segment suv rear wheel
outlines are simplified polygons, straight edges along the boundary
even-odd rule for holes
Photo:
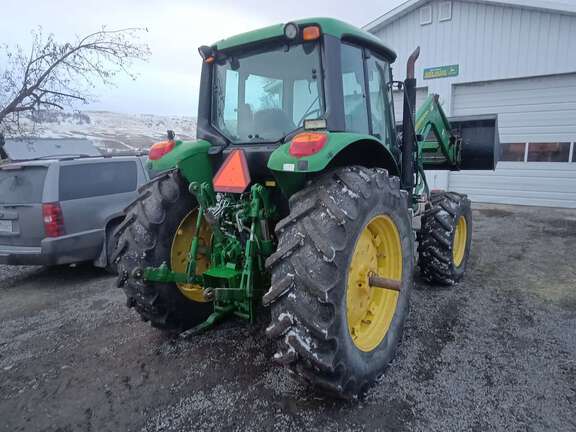
[[[106,228],[105,246],[106,250],[106,262],[105,271],[109,273],[117,276],[118,270],[117,258],[114,254],[117,244],[118,236],[116,235],[116,231],[118,227],[122,220],[116,221],[111,221]]]

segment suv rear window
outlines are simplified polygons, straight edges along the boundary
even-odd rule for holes
[[[137,186],[137,167],[135,161],[123,161],[119,162],[110,162],[61,166],[59,180],[60,200],[63,201],[98,196],[122,193],[134,191]]]
[[[47,169],[46,167],[36,166],[30,166],[28,167],[12,168],[8,169],[4,168],[0,170],[0,204],[28,204],[41,203]]]

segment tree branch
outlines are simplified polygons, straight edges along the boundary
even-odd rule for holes
[[[0,131],[7,127],[8,117],[43,108],[55,108],[62,109],[66,106],[71,106],[74,101],[86,102],[89,96],[89,89],[94,87],[93,76],[104,85],[111,85],[114,77],[120,72],[134,78],[129,69],[134,61],[144,60],[151,54],[147,45],[136,43],[137,35],[143,29],[129,28],[114,30],[103,29],[77,39],[76,43],[57,43],[51,34],[44,40],[41,28],[33,33],[33,42],[27,57],[18,46],[14,52],[7,51],[10,66],[0,78],[0,89],[9,89],[0,93]]]

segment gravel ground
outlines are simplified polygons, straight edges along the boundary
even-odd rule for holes
[[[287,372],[270,364],[273,348],[263,335],[264,324],[252,326],[230,321],[207,334],[182,341],[153,330],[124,306],[124,296],[108,275],[89,266],[49,268],[0,267],[0,430],[77,431],[273,430],[511,430],[576,430],[576,211],[520,207],[476,206],[472,259],[464,282],[451,289],[431,287],[419,281],[412,297],[411,312],[401,348],[387,373],[357,403],[332,401],[293,381]]]

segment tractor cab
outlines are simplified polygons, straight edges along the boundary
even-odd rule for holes
[[[239,146],[246,152],[251,170],[260,172],[267,167],[280,173],[285,169],[268,160],[273,151],[280,145],[287,144],[287,155],[299,159],[322,153],[323,144],[302,145],[302,140],[310,142],[309,132],[326,135],[319,141],[327,141],[333,133],[346,133],[356,135],[347,138],[371,143],[363,148],[381,157],[393,168],[398,162],[399,149],[397,148],[391,86],[392,78],[390,66],[396,55],[376,38],[340,21],[324,18],[292,22],[237,36],[199,49],[203,62],[198,120],[198,138],[208,140],[213,146],[212,153],[217,154],[223,149],[225,154]],[[319,154],[326,163],[316,169],[311,161],[306,169],[301,161],[295,160],[294,171],[313,172],[322,170],[335,154]],[[365,164],[374,165],[367,153],[349,148],[346,152],[347,163],[353,158]]]
[[[211,111],[202,113],[208,116],[210,128],[218,132],[225,139],[232,144],[271,143],[282,141],[307,128],[343,131],[371,134],[381,138],[389,136],[393,119],[389,109],[391,102],[389,85],[391,75],[389,65],[394,59],[394,54],[382,46],[377,49],[362,48],[366,41],[341,39],[329,34],[323,34],[321,24],[289,23],[283,26],[282,34],[252,47],[242,45],[219,51],[217,47],[201,47],[200,52],[207,66],[203,72],[203,84],[209,87]]]

